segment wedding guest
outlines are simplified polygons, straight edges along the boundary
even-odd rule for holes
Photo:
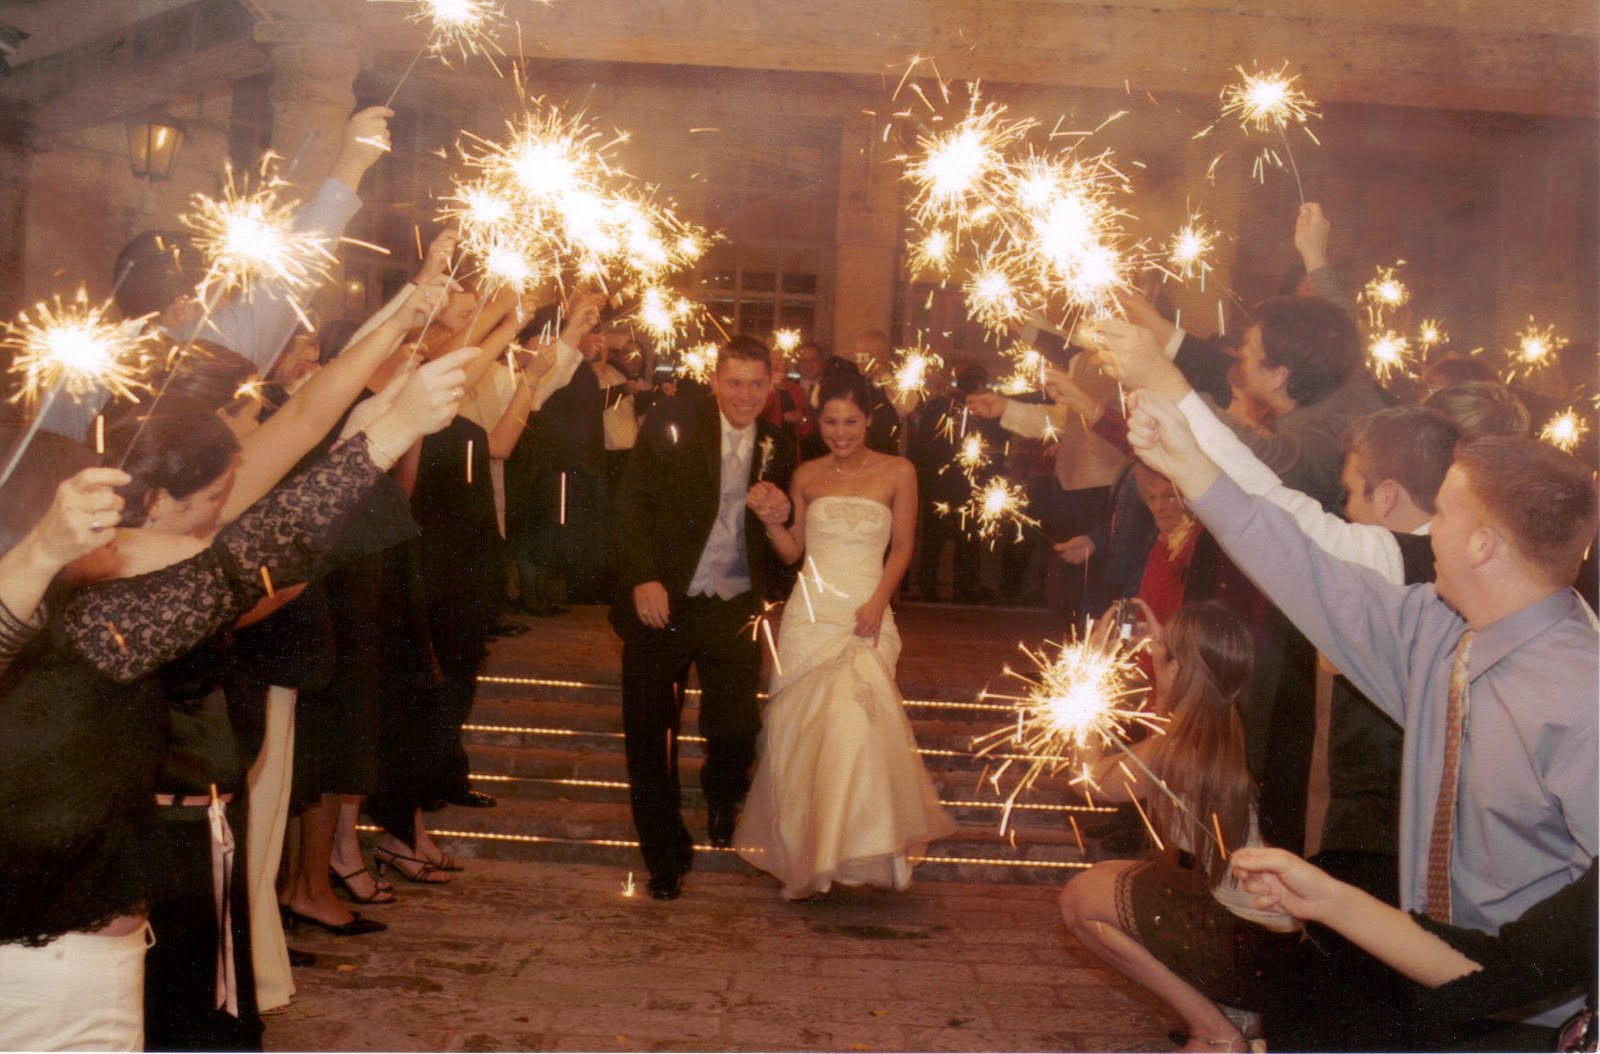
[[[113,269],[118,310],[130,321],[156,315],[155,324],[177,342],[197,338],[214,341],[250,359],[262,373],[268,373],[302,318],[287,289],[269,282],[258,284],[217,304],[208,313],[194,294],[201,277],[191,264],[199,259],[185,234],[155,230],[138,235],[123,248]],[[298,212],[293,223],[297,230],[317,233],[333,243],[362,204],[355,192],[367,170],[388,150],[388,120],[394,112],[384,107],[370,107],[353,115],[345,127],[341,147],[329,175],[310,202]],[[56,399],[44,415],[43,428],[74,438],[84,439],[109,395],[100,389]]]
[[[1114,750],[1093,769],[1098,799],[1142,802],[1158,852],[1152,861],[1102,861],[1069,881],[1059,897],[1062,916],[1072,934],[1115,969],[1147,989],[1183,1019],[1189,1052],[1246,1050],[1256,1022],[1241,1029],[1223,1008],[1258,1013],[1264,1004],[1264,981],[1299,937],[1295,921],[1282,911],[1260,909],[1229,872],[1225,852],[1260,843],[1256,814],[1256,786],[1246,761],[1240,706],[1248,694],[1253,658],[1251,635],[1243,621],[1216,602],[1182,606],[1165,627],[1152,623],[1149,649],[1154,672],[1156,710],[1168,719],[1165,734],[1149,737],[1129,748],[1143,765],[1131,770]]]
[[[1495,929],[1581,874],[1600,840],[1595,808],[1596,764],[1595,711],[1583,694],[1595,683],[1600,646],[1592,616],[1569,587],[1597,524],[1593,474],[1572,457],[1532,440],[1488,437],[1462,444],[1439,492],[1430,536],[1438,573],[1435,585],[1394,586],[1321,552],[1281,509],[1241,491],[1195,446],[1181,413],[1155,393],[1140,393],[1129,437],[1141,457],[1163,468],[1235,559],[1357,687],[1404,728],[1399,852],[1401,905],[1470,928]]]
[[[116,554],[99,549],[78,561],[77,574],[88,581],[112,572],[126,577],[89,585],[51,609],[51,633],[37,636],[0,679],[0,719],[9,748],[0,770],[0,810],[7,836],[0,844],[8,887],[0,909],[0,985],[8,1012],[0,1017],[0,1045],[10,1049],[139,1049],[144,1045],[141,974],[148,933],[143,914],[158,880],[167,880],[148,856],[148,827],[155,809],[152,793],[163,747],[166,707],[155,671],[231,623],[266,595],[268,579],[286,584],[301,580],[332,544],[340,521],[391,462],[390,451],[443,422],[461,374],[445,362],[387,396],[322,463],[268,496],[210,539],[118,531]],[[198,1002],[213,1005],[218,991],[215,943],[203,959]],[[116,505],[107,502],[74,506],[74,522],[88,512],[90,533],[110,525]],[[2,581],[0,599],[27,605]],[[113,482],[116,470],[103,470],[96,483]]]
[[[1412,995],[1427,1046],[1443,1049],[1582,1050],[1595,1046],[1597,903],[1596,861],[1592,858],[1582,877],[1554,892],[1493,933],[1441,923],[1423,912],[1402,912],[1281,849],[1251,846],[1232,855],[1231,871],[1262,909],[1279,910],[1332,928],[1415,983]],[[1570,994],[1575,989],[1584,995],[1584,1007],[1558,1029],[1509,1024],[1490,1015]]]

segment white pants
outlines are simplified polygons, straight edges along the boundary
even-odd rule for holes
[[[153,938],[147,924],[124,936],[105,936],[80,932],[64,934],[44,946],[0,945],[0,1050],[65,1050],[140,1051],[144,1043],[144,971],[146,948]]]
[[[257,1005],[264,1011],[286,1006],[295,992],[275,889],[290,806],[293,767],[294,719],[297,691],[292,688],[270,686],[265,700],[265,734],[260,752],[248,775],[247,884]]]

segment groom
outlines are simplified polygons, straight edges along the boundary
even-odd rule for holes
[[[740,335],[721,347],[712,383],[713,399],[683,396],[660,403],[645,420],[623,476],[616,515],[619,586],[610,619],[623,644],[623,715],[633,817],[650,877],[650,896],[664,901],[677,898],[693,855],[693,840],[681,817],[677,740],[687,673],[694,665],[702,689],[699,728],[706,741],[701,783],[708,807],[710,844],[729,847],[741,804],[748,789],[761,719],[756,702],[762,647],[749,628],[763,606],[773,553],[758,520],[745,506],[750,486],[764,479],[786,490],[795,462],[779,431],[760,417],[772,384],[770,351],[757,339]]]

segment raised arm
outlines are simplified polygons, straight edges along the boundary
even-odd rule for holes
[[[1169,401],[1143,390],[1130,397],[1129,440],[1139,457],[1171,480],[1232,560],[1352,682],[1393,720],[1404,723],[1403,698],[1412,659],[1401,643],[1410,639],[1432,588],[1402,589],[1383,580],[1377,573],[1332,557],[1311,542],[1286,511],[1240,490],[1198,447],[1183,415]]]
[[[408,328],[421,322],[439,299],[446,295],[446,280],[442,277],[415,289],[407,304],[317,372],[268,420],[242,441],[238,473],[221,517],[224,523],[236,518],[280,481],[309,452],[324,439],[363,390],[375,372],[396,349]]]
[[[99,583],[80,590],[62,612],[61,629],[68,643],[101,672],[122,683],[142,677],[226,626],[266,595],[270,586],[304,580],[318,559],[333,551],[341,523],[395,459],[417,439],[448,424],[459,402],[462,357],[459,353],[420,368],[378,417],[339,443],[326,456],[217,533],[208,548],[175,564],[137,577]]]
[[[389,135],[386,121],[394,112],[382,107],[370,107],[351,116],[344,131],[340,152],[328,177],[311,200],[295,215],[294,229],[319,235],[332,252],[346,225],[362,205],[356,192],[366,171],[388,150]],[[279,283],[264,282],[215,309],[200,336],[218,342],[255,362],[264,376],[268,373],[302,317],[294,296]],[[184,339],[191,334],[174,334]]]
[[[114,489],[131,481],[126,473],[114,468],[89,468],[81,471],[58,485],[52,503],[43,516],[16,545],[0,557],[0,673],[44,625],[47,615],[42,606],[43,597],[59,572],[71,562],[113,541],[123,501]]]
[[[1178,407],[1191,428],[1201,450],[1248,494],[1262,497],[1288,512],[1308,538],[1328,554],[1357,565],[1370,568],[1395,585],[1404,584],[1405,578],[1400,548],[1391,530],[1375,525],[1350,523],[1324,510],[1319,502],[1300,491],[1289,488],[1239,440],[1233,429],[1219,418],[1206,401],[1191,391],[1178,402]]]

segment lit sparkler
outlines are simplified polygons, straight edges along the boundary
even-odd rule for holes
[[[1375,328],[1384,325],[1390,311],[1396,310],[1410,302],[1410,290],[1397,276],[1396,269],[1404,264],[1403,260],[1398,262],[1392,267],[1379,266],[1375,275],[1366,285],[1360,295],[1361,301],[1366,305],[1370,323]]]
[[[1539,327],[1531,316],[1528,324],[1517,336],[1517,346],[1510,352],[1512,363],[1505,380],[1509,384],[1519,373],[1523,376],[1538,372],[1553,365],[1557,352],[1568,344],[1568,340],[1556,334],[1553,326]]]
[[[1241,67],[1235,67],[1242,81],[1225,86],[1220,93],[1222,117],[1236,117],[1245,132],[1276,132],[1288,156],[1302,204],[1306,198],[1287,133],[1290,124],[1299,125],[1315,143],[1317,139],[1306,126],[1309,119],[1320,116],[1313,101],[1299,88],[1297,75],[1287,75],[1287,62],[1275,72],[1246,71]],[[1254,165],[1254,174],[1258,181],[1264,179],[1265,161],[1277,161],[1275,154],[1268,146],[1257,158]]]
[[[1019,541],[1026,527],[1039,527],[1039,521],[1028,514],[1028,500],[1022,487],[997,476],[978,487],[959,511],[962,529],[972,529],[977,538],[993,541],[1009,528],[1014,527]]]
[[[954,462],[967,476],[976,485],[976,475],[989,463],[990,457],[989,452],[981,434],[977,432],[972,432],[963,437],[954,458]]]
[[[1419,325],[1416,341],[1419,347],[1426,351],[1430,351],[1436,347],[1448,344],[1450,338],[1440,322],[1434,319],[1425,319]]]
[[[954,259],[955,239],[947,230],[937,229],[931,231],[913,243],[910,255],[910,262],[913,272],[920,274],[929,272],[944,276],[949,273]]]
[[[494,37],[506,22],[505,13],[497,0],[407,0],[416,7],[407,20],[427,26],[427,39],[403,72],[384,105],[389,107],[424,54],[434,54],[447,67],[451,64],[446,53],[454,51],[463,59],[473,55],[482,55],[494,66],[494,54],[505,54]],[[374,2],[394,2],[394,0],[374,0]]]
[[[218,198],[196,193],[191,210],[179,219],[193,233],[195,244],[208,264],[195,292],[202,300],[214,305],[224,296],[235,292],[248,299],[263,281],[287,300],[308,330],[316,328],[297,299],[326,280],[336,259],[326,238],[314,231],[298,229],[294,220],[300,204],[289,196],[292,187],[274,172],[277,158],[269,153],[263,156],[253,190],[244,182],[236,181],[232,164],[225,162],[223,192]]]
[[[912,394],[925,394],[929,375],[945,367],[943,358],[925,347],[919,346],[896,350],[897,359],[892,368],[893,381],[892,385],[893,397],[897,402],[902,402]]]
[[[639,299],[639,303],[632,316],[641,327],[662,343],[669,343],[683,332],[695,312],[695,304],[687,299],[660,287],[651,287],[644,290]]]
[[[693,347],[683,352],[680,367],[681,372],[703,383],[709,383],[715,371],[718,357],[718,349],[716,345],[707,343]]]
[[[1569,407],[1551,418],[1542,428],[1539,434],[1540,439],[1565,452],[1572,453],[1589,433],[1589,425],[1575,408]]]
[[[1368,344],[1368,367],[1373,376],[1382,383],[1397,374],[1410,373],[1411,349],[1407,338],[1391,329],[1373,337]]]
[[[1202,291],[1211,265],[1209,257],[1214,248],[1217,235],[1215,231],[1205,226],[1198,215],[1192,217],[1170,240],[1166,260],[1173,273],[1181,280],[1199,279]]]
[[[1077,638],[1075,630],[1072,638],[1061,644],[1046,642],[1038,650],[1019,645],[1031,665],[1027,673],[1006,668],[1004,673],[1021,685],[1020,695],[985,690],[979,698],[1009,702],[1015,709],[1015,719],[973,741],[976,756],[1008,755],[988,780],[997,789],[1008,772],[1015,768],[1018,774],[1006,798],[1008,809],[1021,795],[1032,789],[1040,778],[1053,776],[1066,770],[1083,770],[1076,782],[1089,782],[1089,764],[1110,748],[1127,743],[1129,726],[1135,722],[1162,732],[1161,718],[1147,710],[1148,688],[1137,658],[1139,645],[1131,646],[1118,639]]]
[[[9,351],[17,389],[12,399],[31,408],[32,420],[15,443],[0,474],[0,486],[9,479],[40,428],[51,406],[63,390],[77,396],[100,390],[133,399],[136,389],[145,387],[142,378],[157,335],[145,328],[146,317],[121,324],[107,319],[113,303],[90,304],[86,290],[81,287],[71,301],[64,304],[59,296],[19,313],[15,322],[5,324],[0,351]]]
[[[20,313],[14,322],[6,324],[0,348],[11,353],[10,371],[17,379],[17,390],[11,399],[36,408],[48,393],[59,388],[75,396],[102,389],[131,400],[145,386],[142,379],[149,354],[153,351],[159,334],[144,327],[148,317],[124,323],[109,319],[115,308],[111,301],[91,305],[86,290],[81,287],[69,302],[57,296]]]
[[[802,340],[802,335],[799,329],[781,329],[773,332],[773,346],[785,354],[791,354],[798,348]]]
[[[971,222],[975,208],[994,199],[999,191],[994,181],[1004,176],[1006,169],[1005,150],[1021,141],[1036,123],[1030,119],[1006,118],[1006,107],[993,103],[981,103],[980,92],[973,86],[966,113],[947,133],[918,136],[916,156],[907,160],[906,177],[916,187],[909,206],[912,215],[925,222],[939,215],[952,215],[963,222]]]

